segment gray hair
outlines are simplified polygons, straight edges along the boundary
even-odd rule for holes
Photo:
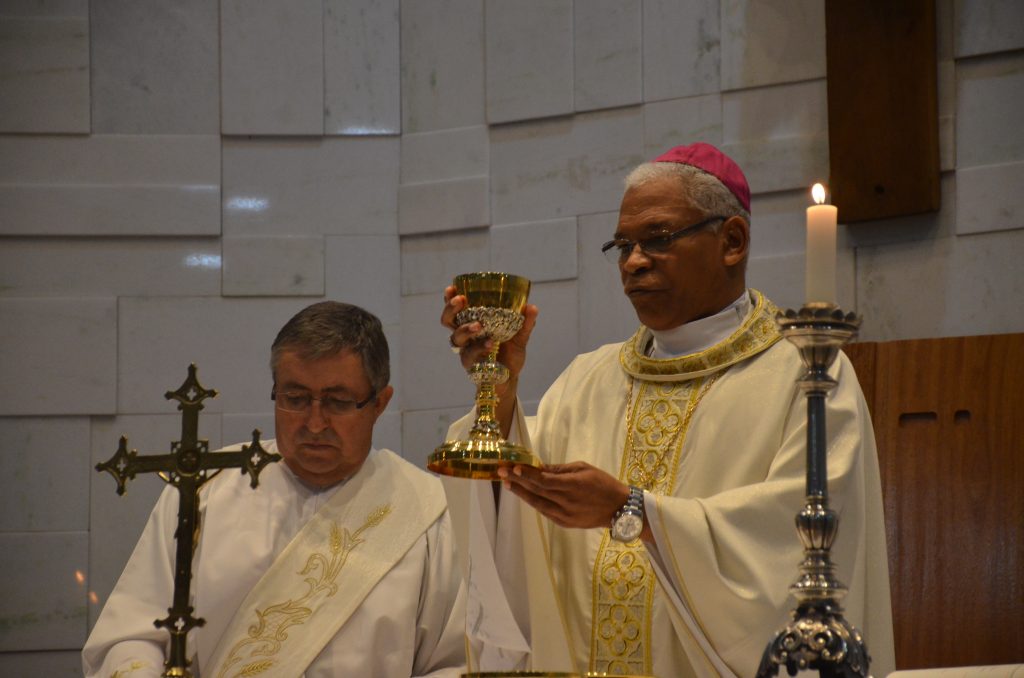
[[[344,350],[349,350],[360,357],[364,370],[376,394],[388,385],[390,379],[389,352],[388,344],[379,319],[371,313],[354,305],[332,301],[325,301],[308,306],[290,319],[279,332],[272,345],[270,365],[272,372],[276,379],[276,368],[283,350],[295,350],[304,360],[311,360],[332,356]]]
[[[682,197],[702,213],[704,217],[719,216],[725,217],[740,216],[750,223],[750,212],[744,209],[734,194],[716,177],[694,166],[675,162],[648,162],[637,166],[625,179],[626,191],[651,181],[666,178],[674,178],[678,180]],[[720,227],[721,221],[716,227]]]

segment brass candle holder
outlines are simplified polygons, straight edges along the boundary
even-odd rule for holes
[[[789,588],[799,603],[789,623],[777,632],[764,651],[757,674],[758,678],[777,676],[780,667],[785,666],[789,675],[796,675],[797,671],[818,670],[821,678],[867,678],[870,659],[860,632],[844,619],[839,601],[847,594],[847,588],[836,579],[829,553],[838,529],[839,516],[828,506],[826,416],[825,397],[838,383],[826,373],[842,346],[856,336],[861,320],[855,313],[846,314],[833,303],[808,303],[796,312],[790,308],[776,317],[782,335],[796,346],[808,370],[798,382],[807,399],[807,448],[806,503],[796,517],[797,530],[804,547],[804,559],[800,565],[800,578]]]
[[[450,440],[437,447],[428,459],[427,467],[436,473],[465,478],[496,480],[498,467],[518,465],[541,466],[540,460],[524,446],[508,442],[502,436],[496,416],[498,401],[496,386],[509,380],[509,370],[496,360],[501,343],[510,339],[521,329],[524,320],[522,310],[527,301],[531,284],[528,279],[507,273],[482,272],[458,275],[453,282],[458,294],[466,297],[468,304],[455,318],[459,325],[478,321],[483,328],[482,334],[493,340],[493,346],[486,357],[469,368],[468,373],[471,381],[477,385],[476,404],[477,417],[467,440]]]

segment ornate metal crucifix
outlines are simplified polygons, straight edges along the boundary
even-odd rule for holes
[[[193,608],[189,604],[193,556],[199,531],[199,489],[224,468],[238,468],[251,476],[251,487],[257,488],[259,474],[266,465],[281,459],[280,455],[268,453],[261,445],[259,429],[254,429],[252,442],[238,451],[210,453],[208,440],[198,440],[198,414],[204,408],[202,401],[218,394],[215,390],[203,388],[198,382],[195,364],[190,364],[186,381],[175,391],[168,391],[164,398],[177,400],[182,414],[181,440],[172,442],[170,454],[139,456],[136,450],[127,450],[127,437],[121,436],[117,452],[107,461],[96,465],[96,471],[108,471],[117,482],[117,494],[124,495],[126,481],[133,479],[137,473],[157,472],[165,481],[179,490],[178,526],[175,533],[176,545],[175,573],[173,606],[168,609],[168,617],[154,621],[155,626],[167,629],[172,637],[163,677],[192,678],[186,647],[187,633],[194,627],[204,625],[205,619],[193,617]]]

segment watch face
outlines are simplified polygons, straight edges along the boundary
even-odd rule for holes
[[[629,542],[638,538],[642,531],[643,527],[643,521],[642,516],[631,512],[627,512],[619,516],[614,523],[613,537],[620,541]]]

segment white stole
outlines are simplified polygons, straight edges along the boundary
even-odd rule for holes
[[[263,678],[299,677],[373,589],[447,507],[441,486],[412,477],[421,472],[392,453],[373,451],[355,477],[341,488],[290,542],[243,601],[211,656],[212,677],[259,676]]]

